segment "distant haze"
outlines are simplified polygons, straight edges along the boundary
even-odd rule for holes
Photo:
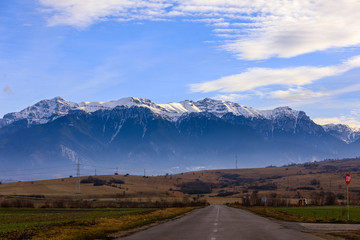
[[[315,124],[306,113],[286,107],[281,107],[270,110],[259,110],[228,101],[224,101],[207,98],[199,101],[188,100],[169,104],[157,104],[148,99],[131,97],[103,103],[93,102],[74,103],[59,97],[41,101],[19,112],[6,114],[0,121],[0,162],[3,170],[1,173],[4,179],[21,179],[21,180],[62,177],[74,174],[75,162],[80,161],[82,175],[93,175],[96,169],[98,174],[112,174],[118,167],[122,173],[142,173],[144,169],[150,174],[176,173],[186,171],[221,168],[235,168],[235,157],[238,157],[238,167],[260,167],[322,160],[326,158],[341,158],[359,156],[360,132],[354,130],[345,125],[337,125],[333,124],[322,126]]]

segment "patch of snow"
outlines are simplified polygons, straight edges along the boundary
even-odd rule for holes
[[[123,125],[121,122],[119,125],[115,127],[116,129],[115,133],[114,133],[109,142],[110,144],[118,134],[121,129]]]
[[[360,132],[358,129],[349,127],[349,126],[342,124],[327,124],[322,126],[325,131],[326,132],[330,134],[347,143],[351,143],[357,141],[359,138],[360,140]]]
[[[284,107],[279,107],[272,110],[261,110],[259,111],[265,118],[270,119],[275,119],[283,116],[287,116],[293,118],[293,119],[297,119],[299,115],[300,111],[292,110],[290,107],[286,106]]]
[[[220,117],[228,113],[231,113],[237,116],[243,116],[247,118],[258,118],[277,119],[285,116],[297,119],[299,112],[288,107],[281,107],[270,110],[259,110],[228,101],[217,100],[209,98],[197,101],[191,101],[187,100],[179,102],[172,102],[165,104],[157,104],[148,99],[131,97],[121,98],[122,99],[105,102],[84,102],[76,103],[68,101],[60,97],[41,101],[19,112],[6,114],[3,119],[0,119],[0,128],[22,119],[27,119],[28,125],[37,124],[43,124],[65,115],[72,110],[79,110],[89,112],[94,112],[100,110],[110,110],[118,106],[124,106],[129,107],[136,106],[150,109],[153,113],[157,114],[172,121],[176,121],[184,114],[196,112],[208,112]]]

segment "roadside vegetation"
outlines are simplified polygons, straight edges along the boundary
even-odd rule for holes
[[[350,219],[351,220],[347,221],[347,212],[345,206],[338,206],[304,207],[271,207],[257,206],[247,207],[239,205],[230,205],[233,207],[242,208],[263,216],[285,221],[301,222],[322,223],[360,223],[360,206],[351,206],[350,211]]]
[[[191,211],[198,207],[185,207],[183,208],[171,208],[161,209],[139,208],[116,208],[94,209],[62,209],[4,208],[0,209],[0,239],[93,239],[109,239],[109,235],[114,233],[119,232],[121,237],[121,231],[125,231],[160,221],[173,218]]]

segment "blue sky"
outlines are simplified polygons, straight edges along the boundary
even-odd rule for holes
[[[178,102],[186,99],[196,100],[208,97],[232,101],[259,109],[267,109],[286,105],[298,110],[303,110],[318,123],[343,123],[360,128],[360,26],[358,22],[360,15],[360,0],[320,0],[315,2],[308,0],[280,1],[253,0],[249,1],[223,0],[154,0],[150,1],[138,0],[61,0],[2,0],[0,4],[0,93],[0,117],[9,112],[18,111],[43,99],[61,96],[70,101],[108,101],[130,96],[148,98],[157,103]]]

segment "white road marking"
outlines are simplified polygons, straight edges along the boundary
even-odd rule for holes
[[[219,207],[218,205],[217,212],[217,213],[215,221],[218,221],[220,208]]]
[[[219,219],[219,215],[220,209],[218,205],[217,207],[217,211],[216,216],[214,220],[215,220],[213,234],[216,234],[218,232],[217,225],[218,227],[218,223],[217,223]],[[212,240],[216,240],[216,237],[213,236],[209,239]]]

